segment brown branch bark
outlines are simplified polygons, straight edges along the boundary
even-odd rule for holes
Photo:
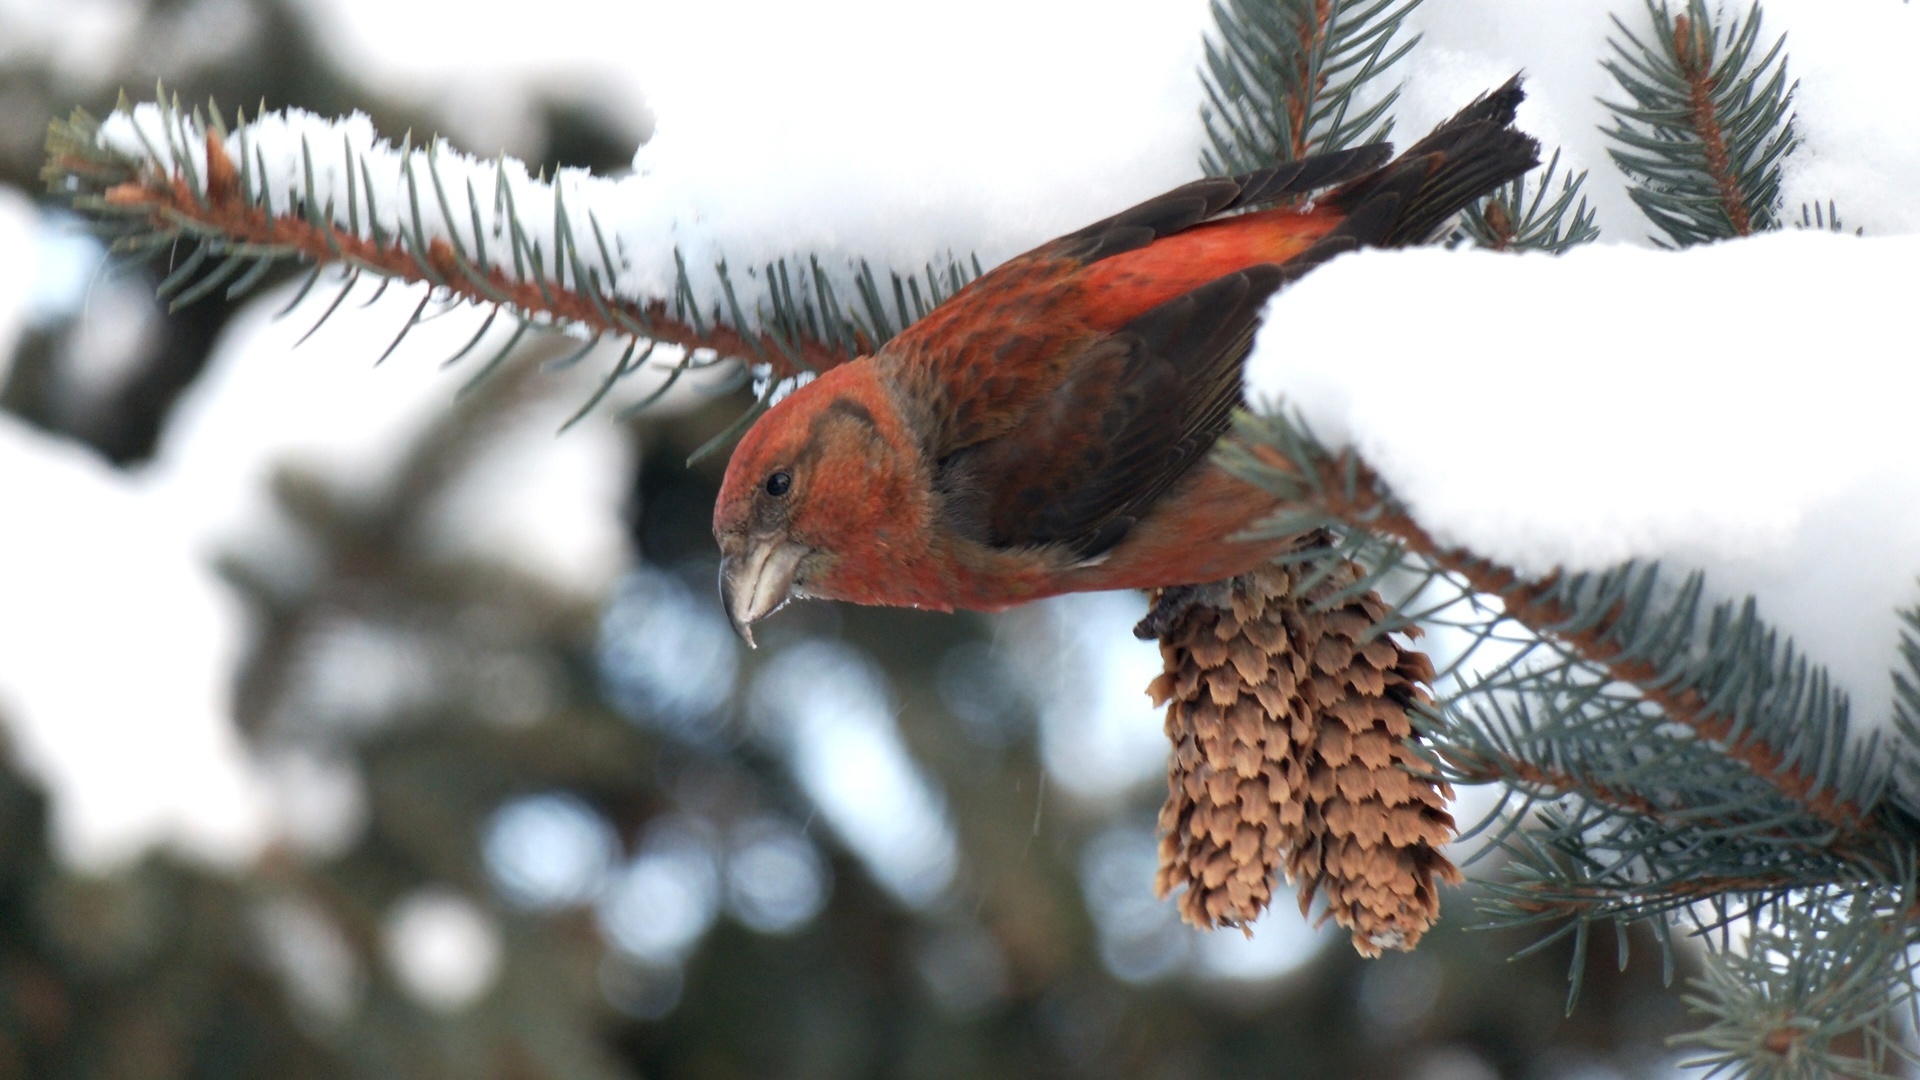
[[[1298,89],[1288,97],[1285,106],[1292,135],[1289,160],[1297,160],[1308,155],[1313,149],[1308,142],[1307,124],[1313,102],[1324,88],[1326,81],[1324,74],[1314,75],[1309,59],[1325,40],[1329,31],[1332,14],[1332,0],[1315,0],[1312,20],[1303,20],[1298,32],[1300,51],[1296,84]]]
[[[1789,888],[1779,878],[1757,875],[1704,875],[1684,880],[1666,882],[1657,887],[1640,887],[1635,890],[1635,899],[1656,900],[1678,906],[1736,894],[1781,894]],[[1591,914],[1594,904],[1604,904],[1620,899],[1619,889],[1596,885],[1590,888],[1561,888],[1549,895],[1536,895],[1524,898],[1503,895],[1502,901],[1517,910],[1535,914],[1552,914],[1563,918]],[[1854,888],[1859,883],[1849,880],[1836,880],[1817,884]],[[1789,887],[1796,889],[1808,887],[1806,883],[1796,882]]]
[[[1751,219],[1737,179],[1733,172],[1724,133],[1713,97],[1717,81],[1711,69],[1710,44],[1688,16],[1680,13],[1673,20],[1672,35],[1679,68],[1688,82],[1691,126],[1704,147],[1708,173],[1718,192],[1721,204],[1736,235],[1745,236],[1752,234]]]
[[[1511,217],[1497,197],[1487,200],[1481,216],[1493,234],[1493,242],[1488,245],[1489,249],[1503,252],[1511,249],[1517,231]]]
[[[1460,773],[1455,782],[1474,784],[1501,782],[1524,785],[1555,796],[1578,792],[1597,797],[1608,805],[1648,818],[1659,819],[1667,816],[1667,810],[1642,796],[1629,792],[1612,790],[1589,779],[1578,779],[1567,773],[1522,759],[1463,761],[1458,754],[1443,752],[1442,756]]]
[[[1501,782],[1524,785],[1553,796],[1578,794],[1647,819],[1670,824],[1676,811],[1635,793],[1614,789],[1588,778],[1577,779],[1570,774],[1530,761],[1518,759],[1476,763],[1461,762],[1456,754],[1446,753],[1447,761],[1460,773],[1455,782],[1472,783]],[[1893,870],[1882,854],[1850,841],[1861,834],[1854,833],[1820,846],[1823,851],[1861,865],[1874,867],[1880,874],[1891,874]],[[1709,830],[1725,828],[1734,824],[1724,819],[1688,815],[1687,824],[1693,828]],[[1791,842],[1808,843],[1804,838],[1788,836],[1777,830],[1763,830],[1762,834]]]
[[[109,206],[148,211],[154,227],[214,233],[233,244],[286,248],[315,264],[344,263],[408,282],[426,282],[476,304],[503,306],[614,336],[636,337],[771,365],[775,379],[810,371],[823,371],[848,359],[842,352],[820,341],[802,338],[792,344],[793,357],[769,334],[752,335],[715,323],[701,328],[670,315],[663,300],[642,304],[606,295],[594,296],[551,278],[543,285],[509,277],[498,265],[481,270],[462,258],[445,239],[434,238],[419,258],[402,238],[382,245],[332,223],[318,224],[295,213],[272,214],[249,201],[238,182],[238,172],[217,135],[207,137],[207,177],[205,194],[196,193],[186,178],[152,171],[108,188],[102,197]],[[78,159],[55,158],[53,168],[79,171],[91,163]]]
[[[1869,832],[1865,810],[1820,787],[1819,778],[1787,760],[1782,752],[1748,733],[1735,734],[1733,716],[1712,712],[1697,690],[1675,690],[1660,685],[1659,671],[1647,661],[1624,656],[1606,640],[1618,624],[1619,608],[1575,630],[1554,630],[1573,621],[1574,612],[1551,596],[1557,578],[1525,582],[1516,572],[1460,549],[1442,546],[1403,510],[1380,495],[1382,485],[1366,464],[1341,458],[1323,464],[1319,474],[1322,508],[1344,521],[1375,532],[1391,535],[1411,550],[1466,580],[1476,591],[1500,598],[1509,616],[1602,668],[1613,678],[1635,686],[1672,721],[1719,745],[1726,754],[1824,822],[1850,836]],[[1253,453],[1267,466],[1298,473],[1298,466],[1269,447],[1253,447]],[[1349,496],[1346,479],[1350,463],[1359,476]]]

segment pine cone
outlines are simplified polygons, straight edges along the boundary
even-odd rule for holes
[[[1160,814],[1160,896],[1186,886],[1177,902],[1186,921],[1205,928],[1248,924],[1266,910],[1277,868],[1296,884],[1303,914],[1317,895],[1327,899],[1327,915],[1352,932],[1355,948],[1364,955],[1413,947],[1438,915],[1437,879],[1458,884],[1461,874],[1438,850],[1454,833],[1448,784],[1431,777],[1412,751],[1408,707],[1429,700],[1423,685],[1433,677],[1428,658],[1384,635],[1362,641],[1388,609],[1374,592],[1349,599],[1324,612],[1311,607],[1360,578],[1360,567],[1347,562],[1300,597],[1292,594],[1303,567],[1269,567],[1218,585],[1153,596],[1155,611],[1143,625],[1158,631],[1166,669],[1148,689],[1156,704],[1167,704],[1166,730],[1172,742],[1168,799]]]

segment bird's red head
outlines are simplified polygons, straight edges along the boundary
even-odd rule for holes
[[[926,483],[918,442],[911,437],[894,400],[871,363],[862,359],[837,366],[776,404],[748,430],[731,457],[715,509],[714,532],[722,552],[721,593],[733,625],[751,645],[750,625],[797,596],[863,600],[856,580],[861,566],[883,565],[905,555],[901,542],[924,531]]]

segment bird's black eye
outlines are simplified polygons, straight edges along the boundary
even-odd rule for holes
[[[785,471],[777,471],[768,476],[765,482],[765,489],[768,495],[778,498],[783,497],[791,490],[792,480],[790,474]]]

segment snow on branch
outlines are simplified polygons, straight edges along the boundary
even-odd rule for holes
[[[1365,253],[1340,260],[1274,299],[1248,368],[1248,391],[1261,413],[1245,418],[1226,451],[1231,466],[1292,505],[1272,531],[1332,528],[1398,612],[1380,628],[1422,624],[1439,668],[1432,744],[1442,776],[1455,783],[1505,782],[1509,802],[1487,822],[1513,871],[1490,908],[1504,922],[1564,919],[1570,933],[1598,918],[1686,914],[1702,902],[1725,919],[1828,887],[1872,896],[1906,887],[1920,824],[1912,713],[1920,661],[1911,633],[1920,580],[1920,468],[1907,446],[1920,372],[1896,355],[1903,298],[1920,288],[1920,238],[1865,239],[1807,230],[1676,252],[1587,245],[1560,257],[1423,250]],[[1354,326],[1375,326],[1356,362]]]
[[[1884,902],[1910,882],[1915,817],[1891,792],[1899,758],[1879,737],[1849,739],[1847,696],[1755,612],[1752,602],[1704,610],[1700,574],[1674,590],[1656,566],[1631,564],[1599,573],[1551,574],[1538,581],[1434,538],[1351,449],[1332,454],[1284,416],[1244,417],[1225,456],[1239,474],[1289,500],[1290,511],[1271,525],[1276,535],[1316,526],[1343,536],[1342,560],[1370,571],[1333,597],[1376,589],[1398,607],[1375,627],[1380,634],[1414,622],[1437,631],[1432,650],[1455,652],[1434,684],[1439,696],[1425,725],[1431,764],[1446,784],[1505,784],[1507,797],[1462,839],[1493,830],[1480,852],[1503,851],[1507,865],[1500,880],[1483,882],[1483,908],[1495,925],[1555,927],[1535,948],[1569,935],[1577,938],[1569,994],[1577,996],[1586,935],[1598,920],[1646,920],[1665,951],[1673,918],[1691,918],[1703,928],[1742,918],[1774,920],[1814,889],[1888,910],[1911,933],[1920,932],[1920,906]]]
[[[102,122],[79,112],[49,134],[48,186],[113,235],[116,252],[152,258],[173,252],[181,240],[199,241],[164,280],[160,292],[178,308],[224,287],[231,298],[248,292],[275,263],[294,260],[313,265],[296,303],[333,267],[340,271],[339,293],[322,322],[363,274],[433,286],[394,345],[438,302],[486,305],[520,322],[519,329],[475,377],[494,370],[529,327],[563,329],[583,339],[582,356],[605,338],[629,343],[583,414],[620,380],[647,363],[656,345],[678,346],[668,383],[687,369],[727,360],[745,361],[761,376],[763,398],[784,382],[873,349],[979,272],[956,262],[918,275],[891,274],[886,287],[864,260],[839,272],[781,259],[739,274],[725,266],[689,269],[678,250],[650,250],[619,227],[642,192],[627,179],[600,177],[575,168],[537,177],[512,158],[480,161],[439,141],[423,146],[381,140],[363,113],[336,122],[297,109],[263,114],[228,129],[217,108],[186,110],[176,101],[120,107]],[[454,359],[465,357],[485,335],[485,327]]]
[[[1778,727],[1788,742],[1844,728],[1844,699],[1789,646],[1782,649],[1749,605],[1737,611],[1724,604],[1703,621],[1697,580],[1674,590],[1662,588],[1657,567],[1629,565],[1604,573],[1552,574],[1535,581],[1464,549],[1442,545],[1409,514],[1368,466],[1350,452],[1333,456],[1281,415],[1243,423],[1230,454],[1239,474],[1281,495],[1323,527],[1335,524],[1393,544],[1390,552],[1371,551],[1375,586],[1396,572],[1417,567],[1425,588],[1452,581],[1477,596],[1497,600],[1480,629],[1481,644],[1523,628],[1535,632],[1556,684],[1542,683],[1542,666],[1506,657],[1495,673],[1469,676],[1457,661],[1446,673],[1458,676],[1463,688],[1450,701],[1454,708],[1525,709],[1525,701],[1505,702],[1503,690],[1579,697],[1610,709],[1606,723],[1649,729],[1668,724],[1687,728],[1826,826],[1854,835],[1865,830],[1866,807],[1876,801],[1888,777],[1865,747],[1848,747],[1843,738],[1814,736],[1811,747],[1790,754],[1769,740]],[[1497,737],[1463,755],[1463,782],[1506,780],[1577,791],[1584,781],[1573,769],[1528,763],[1525,740]],[[1663,779],[1659,797],[1632,794],[1628,786],[1613,786],[1606,797],[1637,813],[1684,812],[1693,805]],[[1510,727],[1535,727],[1540,722],[1523,712],[1497,718]],[[1291,515],[1274,525],[1275,532],[1292,535],[1307,520]],[[1622,729],[1608,741],[1628,743],[1651,732]],[[1743,691],[1731,697],[1715,691],[1735,683]],[[1710,779],[1690,769],[1691,786]],[[1697,657],[1689,647],[1698,640],[1706,646]]]

